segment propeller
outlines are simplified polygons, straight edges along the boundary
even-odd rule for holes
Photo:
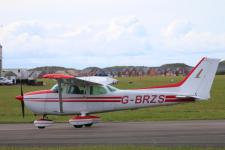
[[[23,95],[24,97],[23,92],[22,81],[20,77],[20,90],[22,99],[21,102],[22,116],[24,119],[24,104]]]
[[[17,98],[16,99],[20,101],[21,103],[22,115],[23,119],[25,114],[24,111],[24,99],[23,95],[24,97],[22,84],[21,74],[20,77],[20,95],[15,97]],[[19,73],[22,73],[20,72],[22,71],[18,70]]]

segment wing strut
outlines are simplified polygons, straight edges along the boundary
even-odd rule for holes
[[[62,80],[61,79],[57,79],[58,83],[58,87],[59,97],[59,103],[60,113],[63,113],[63,108],[62,95],[62,84],[61,86]]]

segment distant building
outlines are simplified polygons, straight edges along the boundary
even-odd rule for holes
[[[15,79],[30,80],[34,80],[40,77],[41,73],[41,71],[33,71],[25,69],[4,69],[2,73],[2,76],[7,77],[9,79]]]
[[[0,76],[2,76],[2,62],[3,58],[2,53],[2,45],[0,43]]]
[[[141,68],[137,70],[136,73],[137,76],[144,76],[145,74],[145,73],[144,69]]]
[[[109,74],[109,73],[104,71],[103,69],[96,67],[90,67],[86,68],[79,72],[78,76],[108,76]]]
[[[154,68],[150,68],[147,73],[147,75],[152,76],[157,76],[158,74],[156,69]]]

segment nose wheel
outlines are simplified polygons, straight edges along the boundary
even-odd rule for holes
[[[48,119],[46,115],[43,115],[43,117],[39,119],[34,121],[34,125],[39,129],[43,129],[54,124],[54,121],[53,121],[49,119]]]

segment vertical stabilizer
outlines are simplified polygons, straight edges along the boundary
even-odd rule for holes
[[[210,98],[210,91],[217,69],[219,63],[219,59],[205,58],[203,58],[192,70],[188,75],[182,82],[183,82],[180,87],[180,92],[185,95],[191,95],[195,96],[200,99],[206,99]]]

